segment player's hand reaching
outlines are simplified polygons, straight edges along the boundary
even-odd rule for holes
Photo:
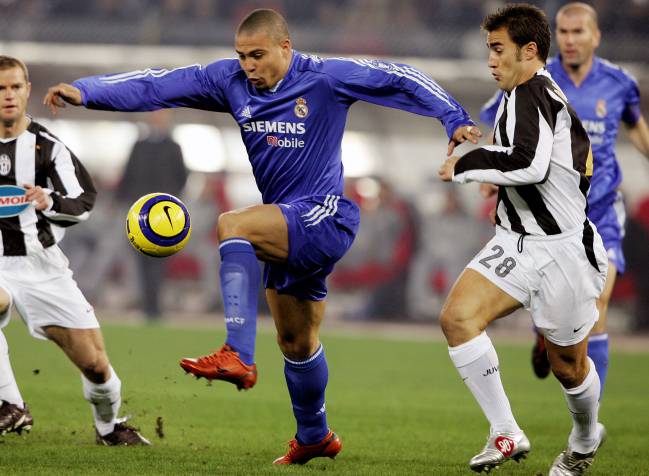
[[[440,179],[446,182],[450,182],[453,178],[454,170],[455,165],[460,158],[460,157],[456,156],[452,156],[445,161],[439,169],[438,172]]]
[[[451,139],[448,145],[447,156],[451,156],[456,146],[461,144],[468,140],[474,144],[477,144],[480,137],[482,137],[482,133],[478,127],[469,125],[459,127],[455,130]]]
[[[480,183],[480,192],[481,196],[485,199],[487,199],[493,196],[498,193],[498,186],[493,184],[484,183]]]
[[[27,201],[31,202],[34,207],[39,211],[45,210],[51,207],[53,201],[49,194],[44,191],[40,186],[36,186],[28,184],[23,184],[23,187],[27,190],[25,196]]]
[[[82,98],[81,91],[76,87],[66,83],[60,83],[49,88],[43,100],[43,104],[50,107],[52,114],[56,116],[58,112],[58,108],[65,108],[67,103],[77,106],[82,105]]]

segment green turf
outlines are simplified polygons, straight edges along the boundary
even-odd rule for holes
[[[403,474],[468,475],[467,460],[482,447],[488,425],[449,361],[445,345],[439,342],[411,342],[326,335],[324,340],[330,371],[327,404],[330,425],[344,440],[344,450],[336,461],[317,459],[302,467],[272,467],[270,461],[282,454],[295,430],[284,379],[282,359],[272,334],[259,334],[257,360],[261,376],[255,389],[238,393],[233,385],[217,382],[210,386],[183,374],[177,364],[178,357],[206,353],[222,342],[223,334],[211,329],[185,329],[166,327],[136,327],[108,325],[104,328],[109,354],[123,384],[123,413],[134,415],[133,421],[155,445],[147,448],[108,448],[95,446],[89,406],[82,398],[79,375],[53,344],[30,339],[23,325],[15,320],[5,331],[19,385],[36,421],[29,436],[8,435],[0,439],[0,474],[76,474],[83,475],[106,474],[317,474],[330,473],[356,475]],[[630,475],[649,474],[647,459],[649,417],[647,409],[649,354],[614,354],[601,419],[609,429],[609,438],[589,474],[596,475]],[[519,465],[510,462],[499,470],[499,474],[545,475],[553,458],[563,449],[571,423],[556,380],[536,381],[529,368],[527,347],[498,345],[502,374],[516,417],[532,441],[533,449],[528,460]],[[163,418],[164,439],[155,435],[156,418]]]

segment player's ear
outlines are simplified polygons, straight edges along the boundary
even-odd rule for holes
[[[594,47],[595,49],[599,47],[601,39],[601,33],[599,29],[596,29],[593,35]]]
[[[536,43],[534,42],[530,42],[522,47],[525,60],[529,61],[534,59],[538,54],[538,48]]]
[[[290,38],[286,37],[288,38],[286,38],[280,42],[280,47],[281,45],[282,50],[290,52],[292,49],[292,44]]]

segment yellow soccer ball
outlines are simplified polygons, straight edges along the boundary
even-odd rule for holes
[[[185,206],[179,199],[172,195],[164,193],[151,193],[140,198],[132,205],[127,215],[126,224],[126,233],[129,241],[134,248],[144,254],[155,257],[164,257],[172,255],[182,249],[189,240],[191,233],[191,227],[190,216]]]

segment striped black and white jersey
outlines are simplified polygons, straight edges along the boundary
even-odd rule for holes
[[[32,206],[27,207],[23,212],[15,216],[0,218],[0,256],[23,256],[37,253],[59,242],[64,234],[64,228],[87,219],[95,201],[96,191],[90,176],[76,156],[56,137],[40,124],[32,121],[25,131],[16,138],[0,139],[0,156],[3,165],[0,169],[0,185],[12,185],[21,187],[25,184],[41,186],[49,193],[52,199],[51,209],[38,211]]]
[[[589,138],[579,119],[560,89],[552,79],[549,73],[543,68],[538,71],[535,76],[503,96],[497,113],[494,132],[494,145],[483,146],[464,155],[455,165],[453,181],[461,183],[474,181],[500,185],[499,189],[496,221],[500,226],[523,235],[554,235],[584,227],[586,220],[586,201],[593,164]]]

